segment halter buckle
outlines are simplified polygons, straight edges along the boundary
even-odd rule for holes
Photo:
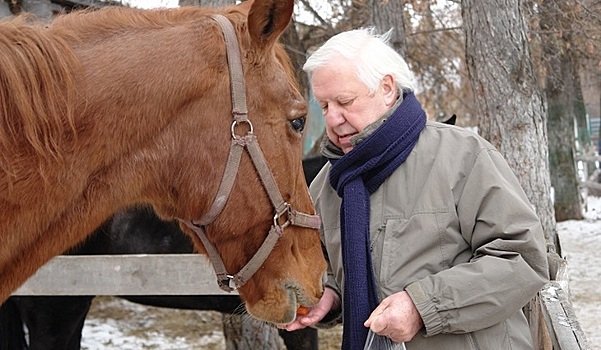
[[[220,280],[218,280],[218,284],[222,290],[229,292],[236,291],[237,287],[234,281],[234,276],[228,274],[224,276],[227,278]]]

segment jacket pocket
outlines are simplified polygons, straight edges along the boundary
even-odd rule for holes
[[[436,217],[436,213],[425,213],[411,216],[407,219],[387,219],[385,225],[384,234],[379,236],[380,243],[382,248],[380,277],[382,286],[392,293],[400,291],[410,282],[440,271],[443,267],[441,263],[442,259],[441,253],[444,249],[440,246],[439,231]]]
[[[449,268],[458,263],[469,261],[471,254],[470,247],[460,234],[455,213],[442,207],[441,209],[415,213],[408,218],[390,218],[385,221],[384,234],[377,235],[378,244],[381,248],[381,255],[379,279],[386,296],[404,289],[409,283]]]

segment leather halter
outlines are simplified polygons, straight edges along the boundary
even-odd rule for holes
[[[246,90],[238,42],[233,26],[228,19],[221,15],[213,15],[212,19],[218,22],[225,38],[227,58],[230,74],[233,122],[231,128],[232,139],[228,159],[220,185],[212,206],[204,216],[198,221],[180,220],[193,230],[201,240],[213,265],[217,277],[217,281],[221,289],[228,292],[234,291],[247,282],[265,261],[282,234],[285,227],[292,225],[318,229],[320,225],[320,218],[316,215],[312,215],[299,212],[293,209],[290,204],[284,201],[273,175],[258,144],[257,139],[253,132],[253,126],[248,117],[246,101]],[[205,227],[214,221],[224,208],[232,189],[238,170],[242,151],[246,148],[275,210],[273,221],[270,231],[263,243],[255,254],[239,272],[233,275],[228,273],[222,260],[216,248],[208,239],[205,232]],[[236,136],[236,126],[247,123],[250,131],[244,136]],[[286,222],[280,223],[280,218],[285,218]]]

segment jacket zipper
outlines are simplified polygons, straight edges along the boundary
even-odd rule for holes
[[[470,344],[472,349],[476,350],[480,350],[480,348],[477,343],[472,333],[469,333],[465,336],[467,336],[468,341]]]

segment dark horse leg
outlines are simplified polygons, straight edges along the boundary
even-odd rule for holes
[[[290,350],[295,349],[301,350],[306,349],[313,349],[318,350],[318,333],[317,329],[308,327],[306,328],[291,332],[284,330],[278,330],[280,336],[283,340],[286,346],[286,348]]]
[[[13,305],[16,313],[0,315],[0,323],[13,323],[12,330],[2,328],[0,337],[2,340],[0,349],[21,349],[40,350],[53,349],[80,350],[81,333],[86,315],[90,307],[93,296],[77,296],[73,297],[57,296],[50,297],[40,296],[34,297],[11,297],[4,305]],[[27,327],[29,336],[29,348],[27,346],[23,332],[23,324]],[[5,337],[9,338],[12,343],[5,346]]]
[[[22,322],[17,305],[13,302],[15,301],[10,298],[0,306],[0,350],[23,350],[27,349],[27,344],[25,339],[25,335]]]

